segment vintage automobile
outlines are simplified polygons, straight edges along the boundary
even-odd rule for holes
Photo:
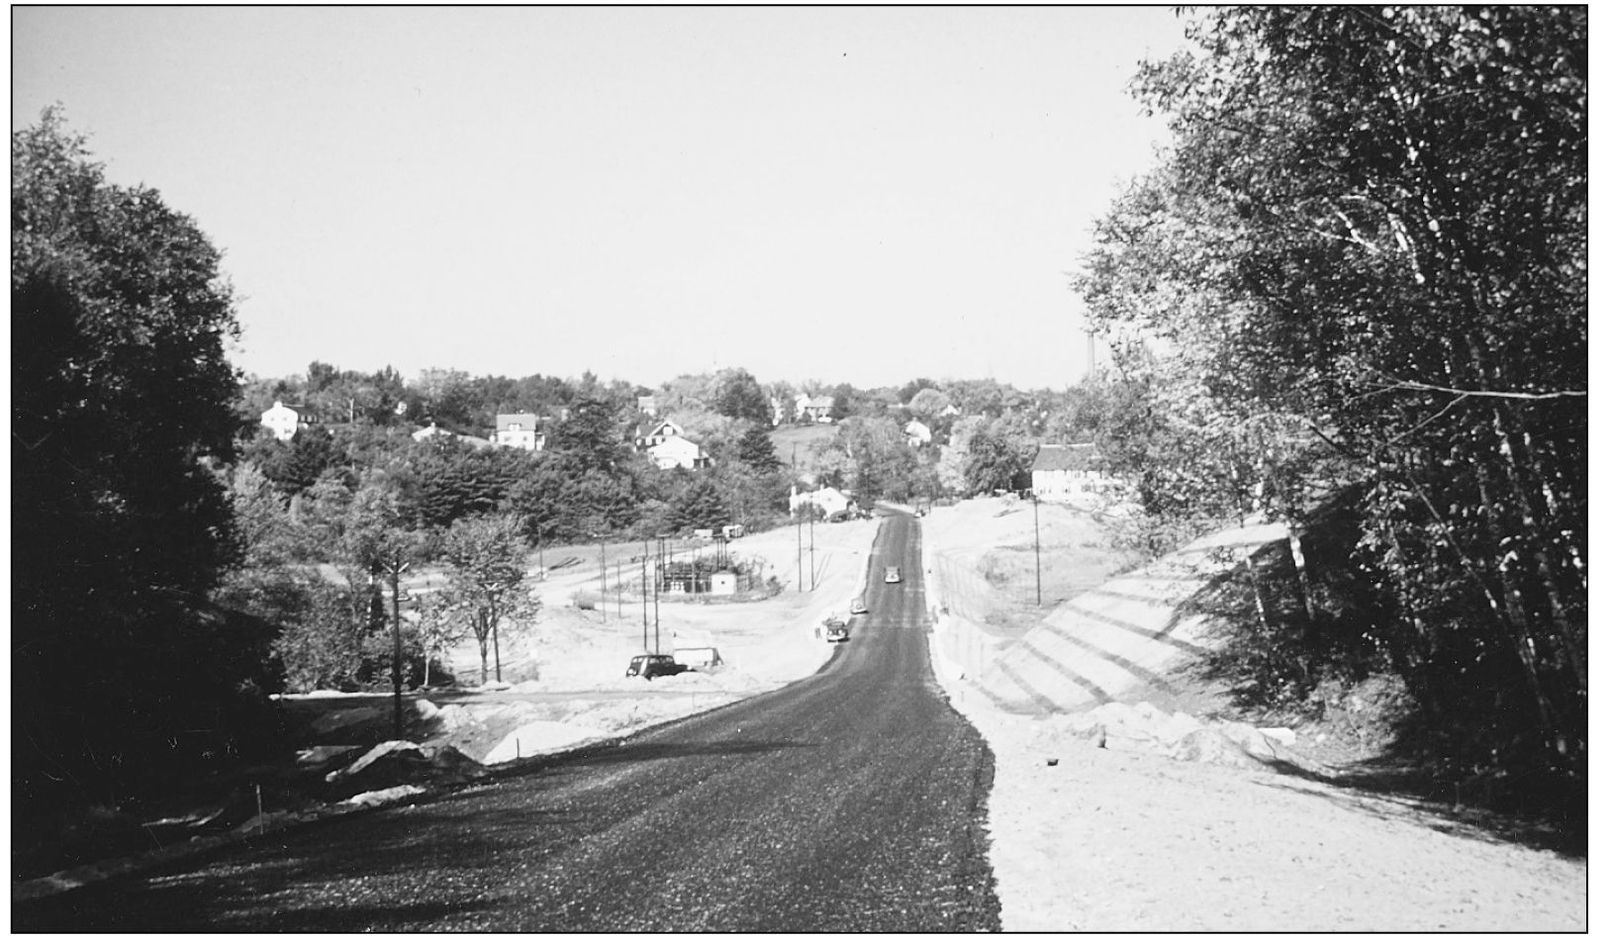
[[[675,661],[671,655],[663,654],[642,654],[631,657],[626,673],[627,677],[641,676],[650,681],[659,676],[672,676],[690,670],[688,666]]]
[[[886,568],[884,579],[884,583],[898,583],[902,580],[899,567],[891,566]]]
[[[868,609],[863,596],[859,595],[851,600],[849,611],[851,615],[856,615],[867,614]]]

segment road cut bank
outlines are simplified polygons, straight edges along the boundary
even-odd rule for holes
[[[1003,931],[1584,931],[1587,917],[1586,862],[1499,842],[1410,800],[1349,790],[1291,771],[1299,760],[1288,752],[1301,733],[1209,718],[1219,709],[1180,674],[1213,638],[1212,624],[1184,604],[1196,590],[1236,563],[1242,550],[1284,536],[1276,527],[1228,530],[1069,599],[1016,638],[994,631],[995,613],[1012,604],[976,568],[988,544],[1022,546],[1033,532],[1001,527],[1003,502],[989,498],[936,509],[923,526],[924,565],[935,622],[930,647],[935,673],[954,706],[983,734],[997,760],[987,819]]]

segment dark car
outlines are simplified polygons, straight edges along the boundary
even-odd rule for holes
[[[830,623],[827,625],[825,637],[828,642],[840,642],[849,640],[849,626],[841,621],[836,623]]]
[[[658,676],[672,676],[690,670],[688,666],[675,661],[671,655],[661,654],[644,654],[631,657],[626,674],[627,677],[641,676],[650,681]]]

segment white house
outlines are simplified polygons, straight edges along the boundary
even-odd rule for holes
[[[679,435],[674,435],[649,446],[646,450],[659,468],[664,469],[679,467],[692,469],[706,467],[711,460],[697,444]]]
[[[930,444],[932,440],[932,431],[928,426],[913,418],[905,425],[904,430],[908,444],[913,447],[919,447]]]
[[[816,423],[832,423],[830,414],[834,407],[835,401],[834,397],[826,395],[813,397],[797,396],[798,414]]]
[[[422,442],[440,438],[452,441],[458,441],[479,449],[493,447],[494,443],[487,439],[458,433],[446,428],[440,427],[433,422],[426,427],[417,430],[411,434],[413,441]]]
[[[846,510],[851,506],[852,500],[840,490],[830,487],[822,487],[815,491],[801,493],[791,486],[789,505],[790,517],[795,516],[802,505],[813,504],[820,509],[826,517]]]
[[[299,411],[286,406],[277,399],[271,408],[261,413],[261,425],[269,429],[279,441],[287,441],[294,437],[295,433],[303,425]]]
[[[1094,443],[1078,444],[1042,444],[1031,468],[1031,485],[1034,495],[1041,500],[1061,502],[1076,502],[1094,497],[1105,478],[1096,470]]]
[[[536,414],[528,413],[497,414],[493,442],[500,447],[517,448],[533,452],[541,450],[543,442],[537,431],[538,421]]]
[[[685,437],[685,432],[682,427],[670,419],[665,419],[652,426],[640,427],[634,438],[638,450],[648,450],[673,438]]]

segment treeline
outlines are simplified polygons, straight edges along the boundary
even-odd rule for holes
[[[1189,530],[1193,519],[1256,512],[1289,522],[1295,534],[1285,558],[1294,600],[1278,624],[1249,626],[1243,681],[1266,702],[1300,703],[1328,680],[1352,684],[1373,671],[1401,678],[1416,706],[1403,735],[1462,792],[1585,801],[1587,762],[1587,9],[1580,7],[1262,7],[1207,10],[1190,27],[1195,50],[1145,65],[1134,83],[1140,100],[1170,119],[1175,145],[1113,204],[1076,286],[1116,347],[1128,388],[1107,456],[1138,481],[1141,500],[1153,518]],[[1315,569],[1314,543],[1342,546]]]

